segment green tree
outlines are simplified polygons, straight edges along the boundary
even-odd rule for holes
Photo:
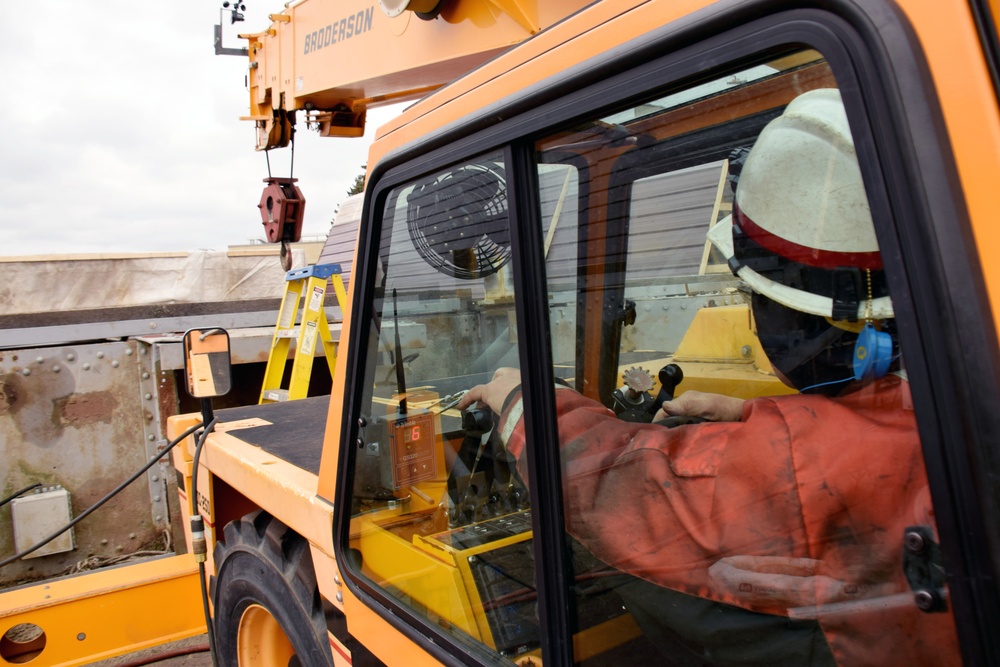
[[[361,169],[362,169],[361,173],[357,175],[351,188],[347,191],[347,195],[352,195],[359,194],[363,192],[366,171],[367,165],[362,165]]]

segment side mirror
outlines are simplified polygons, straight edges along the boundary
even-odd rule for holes
[[[191,329],[183,335],[184,362],[188,393],[195,398],[210,398],[227,394],[231,388],[230,340],[227,330],[220,328]]]

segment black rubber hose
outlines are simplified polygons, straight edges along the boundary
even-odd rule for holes
[[[199,578],[203,609],[206,625],[208,644],[213,667],[218,667],[216,655],[214,628],[210,611],[207,587],[207,580],[204,560],[199,560]],[[214,417],[199,436],[196,445],[192,467],[191,502],[191,517],[201,513],[198,507],[197,491],[198,469],[202,450],[208,435],[214,428],[217,421]]]
[[[5,505],[14,499],[33,489],[43,486],[41,483],[34,483],[12,494],[0,501],[0,507]]]
[[[118,667],[141,667],[174,658],[205,652],[209,650],[208,644],[199,644],[191,646],[173,649],[137,658],[128,662],[118,663]]]
[[[0,561],[1,568],[33,552],[59,536],[74,526],[106,503],[144,473],[183,440],[203,426],[201,422],[188,429],[168,444],[165,449],[113,490],[67,524],[29,548]]]

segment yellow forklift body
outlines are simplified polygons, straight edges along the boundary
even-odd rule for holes
[[[205,633],[205,621],[199,600],[198,568],[193,556],[190,553],[95,571],[84,576],[51,580],[44,584],[5,592],[2,616],[8,627],[24,626],[43,630],[41,634],[26,642],[13,641],[7,636],[2,638],[4,645],[2,664],[29,662],[41,665],[71,667]]]

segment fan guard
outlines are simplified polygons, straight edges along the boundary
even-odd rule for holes
[[[468,164],[437,175],[414,188],[407,198],[407,225],[412,242],[423,259],[437,270],[447,275],[461,279],[478,279],[497,273],[510,259],[511,254],[506,186],[503,167],[491,162]]]

